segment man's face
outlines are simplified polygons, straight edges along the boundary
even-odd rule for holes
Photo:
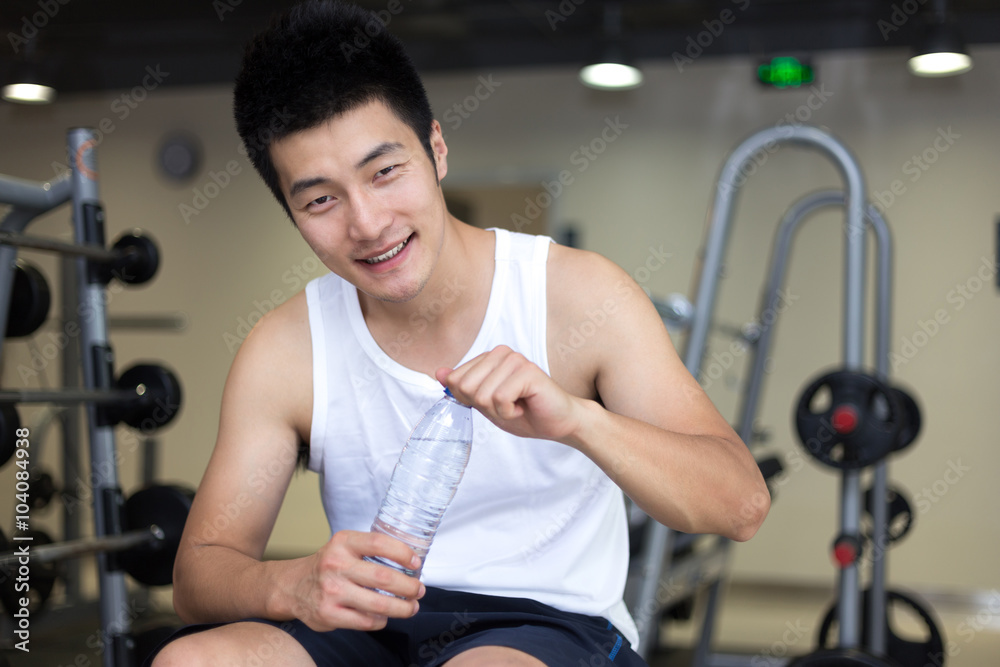
[[[415,133],[380,102],[375,102],[274,142],[269,149],[284,195],[300,233],[327,267],[363,292],[381,301],[406,302],[420,293],[433,271],[442,243],[447,214],[438,182],[446,174],[446,148],[436,121],[430,140],[437,162],[433,165]]]

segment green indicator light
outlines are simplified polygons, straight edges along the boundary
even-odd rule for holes
[[[757,71],[757,78],[761,83],[779,88],[794,87],[799,87],[813,82],[814,76],[812,67],[802,63],[797,59],[792,57],[775,57],[768,63],[760,64]]]

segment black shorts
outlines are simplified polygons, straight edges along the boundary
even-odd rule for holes
[[[346,630],[315,632],[299,621],[248,620],[270,624],[287,632],[302,645],[319,667],[436,667],[470,648],[482,646],[504,646],[527,653],[551,667],[590,667],[613,666],[641,667],[647,665],[632,649],[621,633],[606,619],[561,611],[533,600],[472,594],[428,587],[417,614],[408,619],[389,619],[386,628],[373,632]],[[189,625],[174,635],[170,640],[219,625]]]

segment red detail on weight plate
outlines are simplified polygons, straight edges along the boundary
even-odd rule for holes
[[[835,408],[832,415],[832,426],[839,434],[846,434],[854,431],[858,423],[858,414],[854,407],[849,405],[842,405]]]
[[[854,546],[846,541],[835,545],[833,554],[835,562],[842,568],[848,567],[854,563],[857,557],[857,553]]]

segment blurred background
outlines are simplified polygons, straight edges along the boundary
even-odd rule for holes
[[[937,606],[957,646],[953,664],[994,664],[982,638],[1000,630],[997,413],[1000,406],[997,277],[1000,122],[1000,3],[988,0],[911,0],[635,0],[613,3],[596,0],[364,0],[412,52],[449,145],[449,173],[443,184],[452,213],[476,225],[514,228],[600,252],[624,268],[656,299],[678,292],[693,299],[709,210],[722,164],[739,141],[764,128],[805,123],[825,129],[845,143],[861,165],[871,197],[894,231],[895,261],[891,377],[914,394],[923,409],[923,430],[916,444],[891,462],[890,480],[909,494],[914,530],[891,556],[889,583],[918,592]],[[136,226],[149,232],[161,246],[161,272],[148,286],[111,289],[107,308],[111,316],[164,314],[180,324],[166,331],[111,331],[118,367],[153,358],[177,371],[186,395],[179,419],[158,434],[155,478],[197,487],[214,445],[222,388],[238,346],[258,318],[325,272],[252,170],[232,123],[231,86],[245,42],[288,2],[181,0],[169,3],[62,0],[6,0],[0,8],[0,74],[10,83],[31,77],[57,91],[51,104],[0,103],[0,173],[40,182],[66,171],[65,130],[79,125],[98,128],[98,162],[108,239]],[[784,463],[769,516],[756,538],[731,550],[728,580],[746,592],[748,610],[782,590],[831,594],[836,576],[827,551],[838,526],[840,477],[806,457],[792,429],[792,411],[807,380],[841,360],[843,211],[828,208],[802,229],[795,242],[765,384],[754,453],[777,455]],[[843,187],[837,169],[817,153],[785,145],[761,157],[740,194],[701,382],[726,416],[735,419],[746,369],[746,342],[732,333],[756,316],[777,224],[790,205],[809,191]],[[329,537],[314,473],[296,475],[268,547],[274,558],[310,554]],[[60,325],[54,319],[29,339],[6,341],[1,380],[3,388],[59,387]],[[945,26],[961,34],[972,69],[954,76],[918,77],[908,63],[928,34]],[[618,90],[587,87],[580,68],[601,59],[626,61],[641,71],[641,82]],[[145,463],[136,435],[121,430],[118,463],[125,492],[137,488]],[[71,241],[70,210],[65,206],[34,222],[29,232]],[[62,480],[56,442],[43,451],[59,490],[84,497],[88,479]],[[58,260],[32,255],[55,288],[53,313],[58,314]],[[32,516],[36,524],[59,535],[56,502]],[[9,533],[14,491],[0,494],[0,525]],[[730,638],[770,646],[767,628]],[[168,589],[154,591],[149,602],[169,610]],[[13,489],[13,469],[0,470],[0,489]],[[30,424],[43,408],[23,407],[20,420]],[[821,607],[801,615],[812,634]],[[778,613],[774,633],[779,638],[790,615]],[[968,640],[959,625],[979,618]],[[674,342],[683,349],[684,331],[674,330]]]

